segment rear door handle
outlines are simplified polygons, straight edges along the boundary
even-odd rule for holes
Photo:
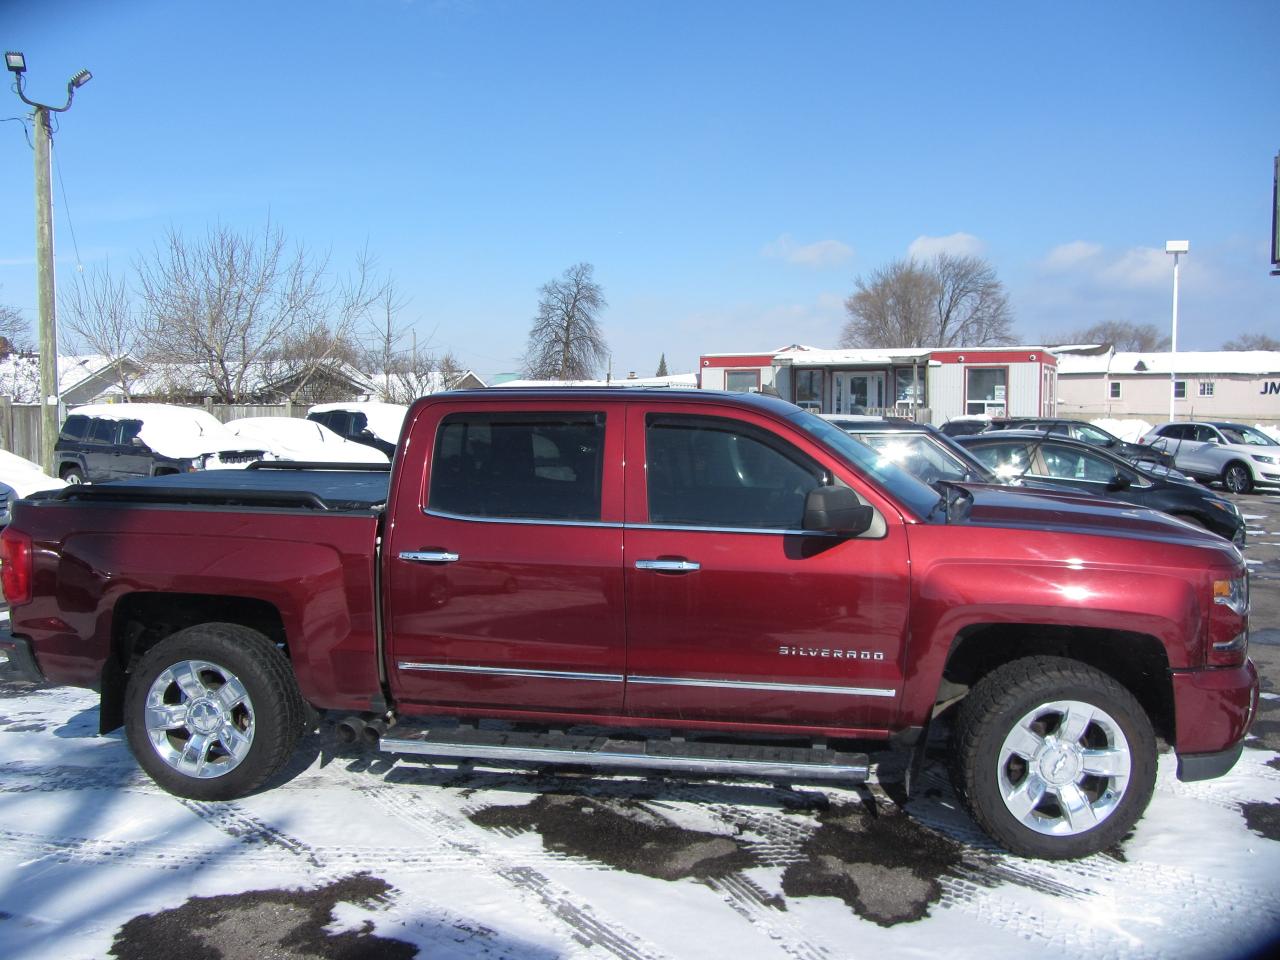
[[[460,558],[459,554],[452,552],[440,550],[426,550],[422,551],[403,551],[398,554],[399,559],[417,562],[430,563],[448,563],[457,562]]]
[[[694,572],[700,570],[700,563],[683,559],[657,559],[653,560],[637,560],[634,568],[641,570],[649,570],[665,572]]]

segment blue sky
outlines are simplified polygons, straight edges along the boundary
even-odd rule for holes
[[[1191,240],[1182,275],[1179,348],[1213,349],[1240,332],[1280,333],[1280,279],[1268,276],[1272,159],[1280,147],[1280,5],[1274,2],[1013,4],[432,2],[397,0],[129,0],[0,0],[0,45],[26,53],[28,95],[61,103],[66,79],[83,65],[94,72],[55,136],[58,270],[65,285],[79,263],[123,269],[173,227],[196,234],[213,222],[254,230],[271,217],[289,236],[347,266],[365,243],[411,301],[404,314],[426,339],[484,375],[517,369],[540,286],[577,261],[593,262],[610,304],[602,317],[617,373],[652,374],[664,352],[673,371],[694,369],[699,353],[837,344],[855,279],[896,258],[944,249],[987,256],[1010,290],[1020,336],[1029,343],[1106,318],[1169,325],[1172,275],[1165,239]],[[35,320],[31,154],[19,123],[0,123],[0,299]],[[16,95],[2,90],[0,118],[24,114]]]

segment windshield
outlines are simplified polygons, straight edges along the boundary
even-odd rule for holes
[[[927,518],[940,501],[938,492],[896,464],[888,457],[859,441],[829,422],[805,410],[790,416],[790,420],[860,473],[870,477],[919,517]]]
[[[1255,428],[1241,425],[1224,425],[1219,428],[1230,443],[1237,444],[1268,446],[1275,446],[1280,445],[1277,441],[1264,432]]]

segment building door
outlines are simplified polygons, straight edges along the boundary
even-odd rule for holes
[[[854,414],[867,413],[874,409],[881,409],[885,408],[885,376],[883,372],[861,372],[839,371],[834,374],[834,413]]]

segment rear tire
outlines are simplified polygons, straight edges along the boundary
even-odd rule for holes
[[[1107,849],[1122,839],[1144,812],[1153,791],[1156,769],[1156,743],[1150,720],[1131,693],[1102,671],[1065,658],[1041,656],[1022,659],[999,667],[977,684],[962,703],[953,739],[952,777],[955,788],[976,821],[999,843],[1018,855],[1049,859],[1074,859]]]
[[[1251,492],[1253,485],[1252,474],[1246,465],[1237,461],[1233,461],[1224,468],[1221,481],[1227,490],[1235,494],[1247,494]]]
[[[68,484],[74,484],[76,485],[85,483],[85,478],[83,472],[77,467],[70,467],[63,470],[60,477]]]
[[[245,626],[223,623],[205,623],[181,630],[147,650],[129,676],[125,696],[125,725],[130,748],[141,766],[156,783],[171,794],[198,800],[226,800],[241,797],[257,789],[286,762],[306,725],[305,707],[288,661],[266,636]]]

